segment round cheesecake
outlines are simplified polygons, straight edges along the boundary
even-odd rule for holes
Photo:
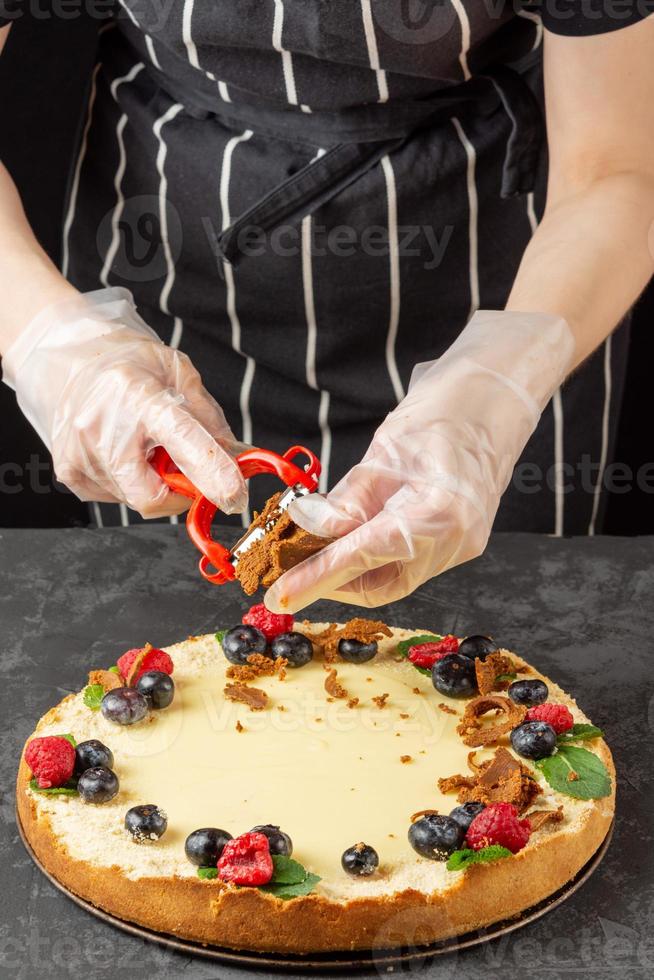
[[[427,672],[417,670],[398,644],[428,631],[393,630],[379,640],[377,656],[365,663],[325,662],[319,645],[310,663],[241,682],[215,635],[193,637],[165,649],[174,663],[175,696],[171,705],[130,726],[117,725],[87,705],[82,692],[66,697],[40,720],[31,738],[69,734],[78,742],[96,738],[112,750],[119,793],[104,805],[86,804],[79,795],[46,794],[35,787],[25,758],[21,759],[17,788],[18,810],[24,833],[42,865],[69,890],[119,918],[184,938],[230,948],[291,953],[396,947],[445,939],[512,917],[563,887],[588,861],[607,835],[614,811],[615,777],[610,751],[601,736],[579,742],[602,766],[611,783],[600,798],[580,799],[548,777],[533,761],[516,756],[506,731],[487,744],[472,747],[465,714],[469,700],[439,694]],[[510,856],[449,871],[448,862],[419,856],[408,841],[410,824],[426,810],[448,815],[461,799],[447,781],[456,775],[470,779],[502,748],[531,771],[534,795],[519,816],[545,812],[556,819],[538,819],[526,845]],[[285,900],[257,887],[239,887],[217,877],[203,880],[185,854],[185,840],[196,828],[219,827],[235,837],[268,823],[279,826],[293,840],[293,858],[320,879],[310,893]],[[126,811],[141,804],[154,804],[167,814],[167,829],[161,839],[137,843],[124,827]],[[549,688],[548,702],[567,706],[577,727],[591,724],[573,700],[556,685],[515,654],[508,654],[522,678],[543,680]],[[351,876],[342,869],[342,853],[360,841],[375,848],[380,864],[371,876]],[[261,705],[233,699],[235,688],[256,691]],[[294,626],[310,638],[324,633],[327,623]],[[504,717],[492,703],[479,729]],[[507,681],[499,681],[492,695],[506,700]]]

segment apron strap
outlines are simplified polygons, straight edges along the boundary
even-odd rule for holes
[[[214,244],[218,258],[235,266],[243,256],[241,245],[244,234],[263,233],[276,229],[284,220],[292,224],[313,213],[378,163],[384,157],[412,138],[409,134],[371,143],[338,143],[277,185],[238,217],[216,237]],[[501,196],[505,198],[525,194],[533,189],[544,132],[544,124],[540,105],[526,82],[518,72],[504,66],[485,73],[485,77],[492,83],[511,122],[511,131],[508,139],[502,173]],[[222,273],[222,261],[217,264]]]
[[[284,221],[291,223],[299,222],[305,216],[314,212],[379,162],[384,156],[397,148],[406,140],[405,136],[373,143],[340,143],[334,146],[279,184],[242,214],[216,237],[215,245],[219,257],[232,265],[236,264],[242,256],[240,242],[242,234],[253,229],[263,232],[272,230]]]
[[[507,67],[499,67],[484,73],[494,86],[511,123],[511,130],[507,143],[502,175],[501,197],[506,198],[526,194],[533,190],[545,129],[541,107],[535,95],[521,74]]]

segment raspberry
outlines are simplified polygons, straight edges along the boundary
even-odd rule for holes
[[[492,845],[500,845],[515,853],[522,849],[528,842],[531,832],[531,824],[527,818],[519,820],[517,809],[513,804],[501,802],[490,804],[472,820],[466,835],[466,845],[474,850],[479,850],[484,847]]]
[[[43,789],[62,786],[70,780],[73,774],[76,757],[75,749],[69,740],[59,735],[33,738],[28,744],[25,751],[25,760],[37,782],[38,788]]]
[[[275,614],[269,611],[262,602],[252,606],[242,617],[243,624],[251,625],[261,631],[264,635],[269,643],[278,635],[292,631],[294,623],[294,619],[292,615],[280,614]]]
[[[574,724],[574,719],[569,709],[564,705],[549,703],[544,703],[529,708],[524,721],[542,721],[548,723],[554,730],[557,734],[561,734],[571,729]]]
[[[256,886],[266,884],[271,880],[273,873],[273,864],[270,852],[268,838],[261,832],[249,832],[233,839],[228,840],[217,863],[218,876],[221,880],[239,885],[245,885]]]
[[[133,686],[143,674],[150,671],[159,671],[171,675],[174,667],[173,662],[169,655],[162,650],[152,647],[145,655],[136,675],[131,682]],[[136,659],[142,652],[143,648],[135,648],[129,650],[118,659],[117,666],[123,680],[126,681]]]
[[[451,653],[458,651],[459,641],[454,635],[447,635],[442,640],[434,642],[427,642],[413,646],[410,650],[408,658],[415,666],[430,669],[434,663]]]

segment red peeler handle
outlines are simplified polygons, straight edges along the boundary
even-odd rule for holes
[[[164,448],[158,445],[154,450],[149,462],[161,478],[173,491],[193,500],[185,522],[189,536],[202,555],[199,562],[199,569],[205,579],[215,584],[222,584],[235,578],[235,572],[230,557],[230,551],[211,537],[211,526],[217,509],[216,505],[206,498],[178,468]],[[255,447],[244,451],[235,458],[245,480],[262,473],[275,474],[289,487],[299,483],[310,491],[316,490],[321,467],[318,458],[309,450],[301,446],[292,446],[281,456],[275,452]],[[301,468],[292,460],[299,455],[304,455],[308,461],[305,468]],[[210,572],[210,565],[216,570]]]

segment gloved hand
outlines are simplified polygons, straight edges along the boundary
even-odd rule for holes
[[[402,598],[434,575],[481,554],[487,542],[499,502],[514,467],[547,402],[572,365],[574,340],[566,321],[548,314],[478,311],[442,358],[415,367],[407,395],[380,425],[365,456],[325,498],[314,493],[293,503],[289,511],[294,521],[310,532],[325,536],[336,536],[340,539],[284,574],[267,592],[264,603],[273,612],[295,612],[321,597],[372,608]]]
[[[169,490],[146,460],[156,444],[165,447],[177,465],[202,492],[228,514],[243,510],[247,503],[247,488],[232,455],[238,447],[221,409],[203,386],[199,375],[185,354],[167,347],[136,313],[131,294],[123,288],[109,288],[48,306],[33,319],[3,357],[3,380],[15,390],[21,409],[51,451],[57,478],[84,500],[125,503],[145,517],[161,517],[182,512],[190,502]]]

